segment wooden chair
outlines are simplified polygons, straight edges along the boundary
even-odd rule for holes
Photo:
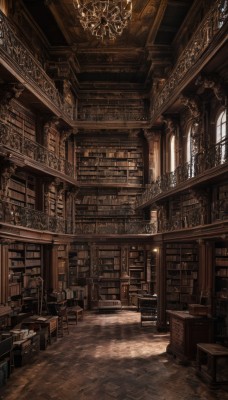
[[[58,335],[59,337],[63,337],[64,336],[64,332],[67,332],[69,335],[69,326],[68,322],[67,307],[65,306],[63,306],[59,308],[58,313]]]
[[[70,325],[70,321],[75,321],[76,325],[77,325],[79,318],[80,317],[83,321],[83,316],[84,310],[80,306],[76,305],[77,306],[67,307],[67,315],[69,323]]]

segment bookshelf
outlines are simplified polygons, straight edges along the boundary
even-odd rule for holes
[[[82,188],[77,198],[76,207],[76,218],[108,218],[128,216],[129,217],[134,217],[136,213],[134,207],[136,196],[141,193],[135,189],[131,188],[126,189],[124,188],[92,188],[91,187],[89,191]]]
[[[198,246],[193,243],[186,243],[180,244],[176,243],[166,244],[166,309],[171,310],[186,310],[191,301],[191,297],[195,294],[198,276]]]
[[[142,143],[138,140],[122,140],[121,145],[119,139],[113,140],[107,143],[107,137],[105,140],[101,138],[95,139],[93,138],[89,141],[78,142],[76,159],[77,160],[78,181],[83,182],[81,183],[103,181],[107,184],[111,184],[116,183],[134,185],[143,185],[144,181],[143,177],[144,173],[143,154],[143,148]]]
[[[35,116],[32,112],[25,108],[17,102],[16,101],[12,101],[8,113],[7,118],[7,122],[11,128],[22,136],[24,136],[32,141],[36,141],[36,128],[35,130],[36,123]]]
[[[228,343],[228,243],[221,243],[217,242],[215,245],[215,253],[214,276],[214,310],[216,321],[216,329],[215,336],[216,340],[226,344]]]
[[[24,207],[28,207],[34,209],[35,209],[36,201],[36,178],[25,173],[18,173],[18,174],[11,177],[9,184],[8,194],[10,202],[19,206]]]
[[[69,285],[72,286],[82,286],[85,284],[86,280],[90,275],[90,249],[88,244],[71,244],[69,252]]]
[[[98,251],[99,273],[98,279],[99,289],[99,298],[104,299],[111,300],[120,299],[120,286],[121,264],[120,266],[121,260],[121,250],[119,246],[111,245],[107,246],[100,246]]]
[[[142,289],[142,284],[145,283],[146,277],[146,255],[143,246],[139,246],[135,245],[137,246],[130,246],[129,251],[129,273],[130,279],[129,294],[130,296],[137,295]]]
[[[58,262],[57,268],[58,272],[58,291],[61,292],[67,289],[68,279],[67,272],[68,264],[67,259],[68,261],[67,252],[67,246],[65,245],[59,245],[58,248],[57,252]]]
[[[151,251],[147,251],[147,261],[146,276],[146,280],[148,284],[148,288],[150,293],[155,294],[157,293],[157,283],[156,285],[157,279],[156,280],[157,272],[157,250],[156,248]]]
[[[222,220],[227,218],[228,214],[228,186],[227,184],[223,184],[217,186],[214,191],[214,210],[213,208],[214,218],[216,220]]]
[[[24,306],[28,306],[27,302],[28,303],[32,302],[36,303],[38,301],[40,286],[40,278],[43,274],[42,267],[42,246],[38,244],[27,243],[27,244],[18,242],[9,244],[8,254],[9,260],[9,296],[12,301],[20,299],[20,300]]]

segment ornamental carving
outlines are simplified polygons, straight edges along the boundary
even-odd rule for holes
[[[44,133],[44,146],[48,148],[49,148],[50,136],[52,129],[56,129],[60,122],[59,118],[55,116],[52,116],[44,125],[43,129]]]
[[[200,75],[197,79],[195,83],[196,86],[199,86],[199,93],[203,93],[205,89],[211,89],[218,101],[219,100],[224,106],[225,104],[225,100],[226,98],[222,83],[218,76],[212,76]]]
[[[177,121],[173,118],[163,115],[161,119],[162,121],[165,125],[166,132],[171,135],[175,135],[177,133],[178,127]]]
[[[2,200],[7,200],[8,196],[8,190],[11,176],[14,174],[15,174],[16,169],[16,165],[15,165],[12,163],[7,163],[3,166],[1,176],[1,185],[0,196]]]
[[[202,113],[201,111],[201,107],[200,102],[197,96],[188,96],[190,97],[185,96],[181,96],[180,99],[181,103],[188,108],[190,114],[194,121],[195,121],[199,122]]]
[[[24,90],[24,86],[20,84],[11,85],[7,84],[5,85],[1,85],[0,88],[0,117],[5,118],[6,115],[5,115],[11,104],[11,101],[14,99],[19,98],[22,93]]]

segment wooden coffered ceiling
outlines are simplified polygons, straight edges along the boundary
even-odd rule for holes
[[[75,71],[79,89],[87,89],[91,88],[102,89],[114,89],[119,87],[131,90],[144,90],[150,88],[154,77],[165,77],[175,60],[175,42],[180,34],[184,29],[184,24],[196,0],[133,0],[133,12],[132,19],[122,35],[113,42],[104,43],[92,37],[89,32],[85,32],[81,26],[77,13],[72,0],[20,0],[34,20],[47,41],[52,55],[57,58],[59,54],[73,54]]]

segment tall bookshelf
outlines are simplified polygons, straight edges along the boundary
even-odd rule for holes
[[[198,246],[193,243],[186,243],[180,244],[176,243],[166,244],[166,309],[171,310],[186,310],[191,302],[192,296],[196,294],[198,275]]]
[[[146,276],[146,280],[148,284],[148,291],[153,294],[156,294],[157,292],[157,250],[156,248],[151,251],[147,251],[147,261]]]
[[[215,253],[214,276],[214,312],[216,320],[216,329],[215,336],[216,340],[224,343],[228,345],[228,243],[215,243]]]
[[[135,216],[136,212],[134,209],[135,200],[137,195],[141,193],[134,188],[91,188],[88,190],[82,188],[77,198],[76,215],[77,219],[80,218],[104,218],[102,217],[108,218],[128,216],[131,217]]]
[[[9,261],[9,296],[11,301],[19,300],[25,307],[32,302],[37,303],[41,284],[41,279],[40,279],[43,274],[42,253],[42,246],[38,244],[29,243],[25,244],[25,243],[16,242],[9,245],[8,253]]]
[[[67,246],[65,245],[59,245],[58,248],[58,263],[57,267],[58,273],[58,288],[59,292],[65,291],[68,285],[68,275],[67,273],[68,265]]]
[[[13,130],[20,134],[22,136],[24,136],[32,141],[36,140],[35,118],[35,116],[32,112],[25,108],[17,102],[15,100],[11,102],[11,106],[9,109],[7,118],[7,122]]]
[[[35,177],[29,175],[24,173],[18,173],[18,174],[11,177],[9,184],[8,195],[11,202],[19,206],[23,207],[27,207],[35,209],[36,197],[36,181]]]
[[[129,263],[129,274],[130,278],[129,295],[131,296],[136,295],[141,292],[142,288],[142,284],[146,282],[146,253],[143,247],[144,246],[140,246],[136,245],[134,246],[130,246],[129,251],[129,255],[128,259]]]
[[[77,148],[77,161],[78,181],[83,182],[100,182],[104,181],[106,183],[119,183],[133,185],[143,185],[144,181],[143,146],[139,140],[131,140],[125,141],[122,139],[121,145],[119,140],[107,142],[107,138],[104,140],[101,136],[100,141],[91,138],[91,141],[81,144],[79,141]]]
[[[102,299],[120,299],[120,285],[121,263],[121,249],[118,247],[120,246],[110,245],[99,246],[98,256],[99,268],[98,274],[99,273],[98,279],[99,291],[99,297]]]
[[[90,278],[90,249],[88,245],[89,244],[71,244],[71,246],[69,252],[69,285],[72,286],[80,286],[85,284],[86,282],[86,278]]]

